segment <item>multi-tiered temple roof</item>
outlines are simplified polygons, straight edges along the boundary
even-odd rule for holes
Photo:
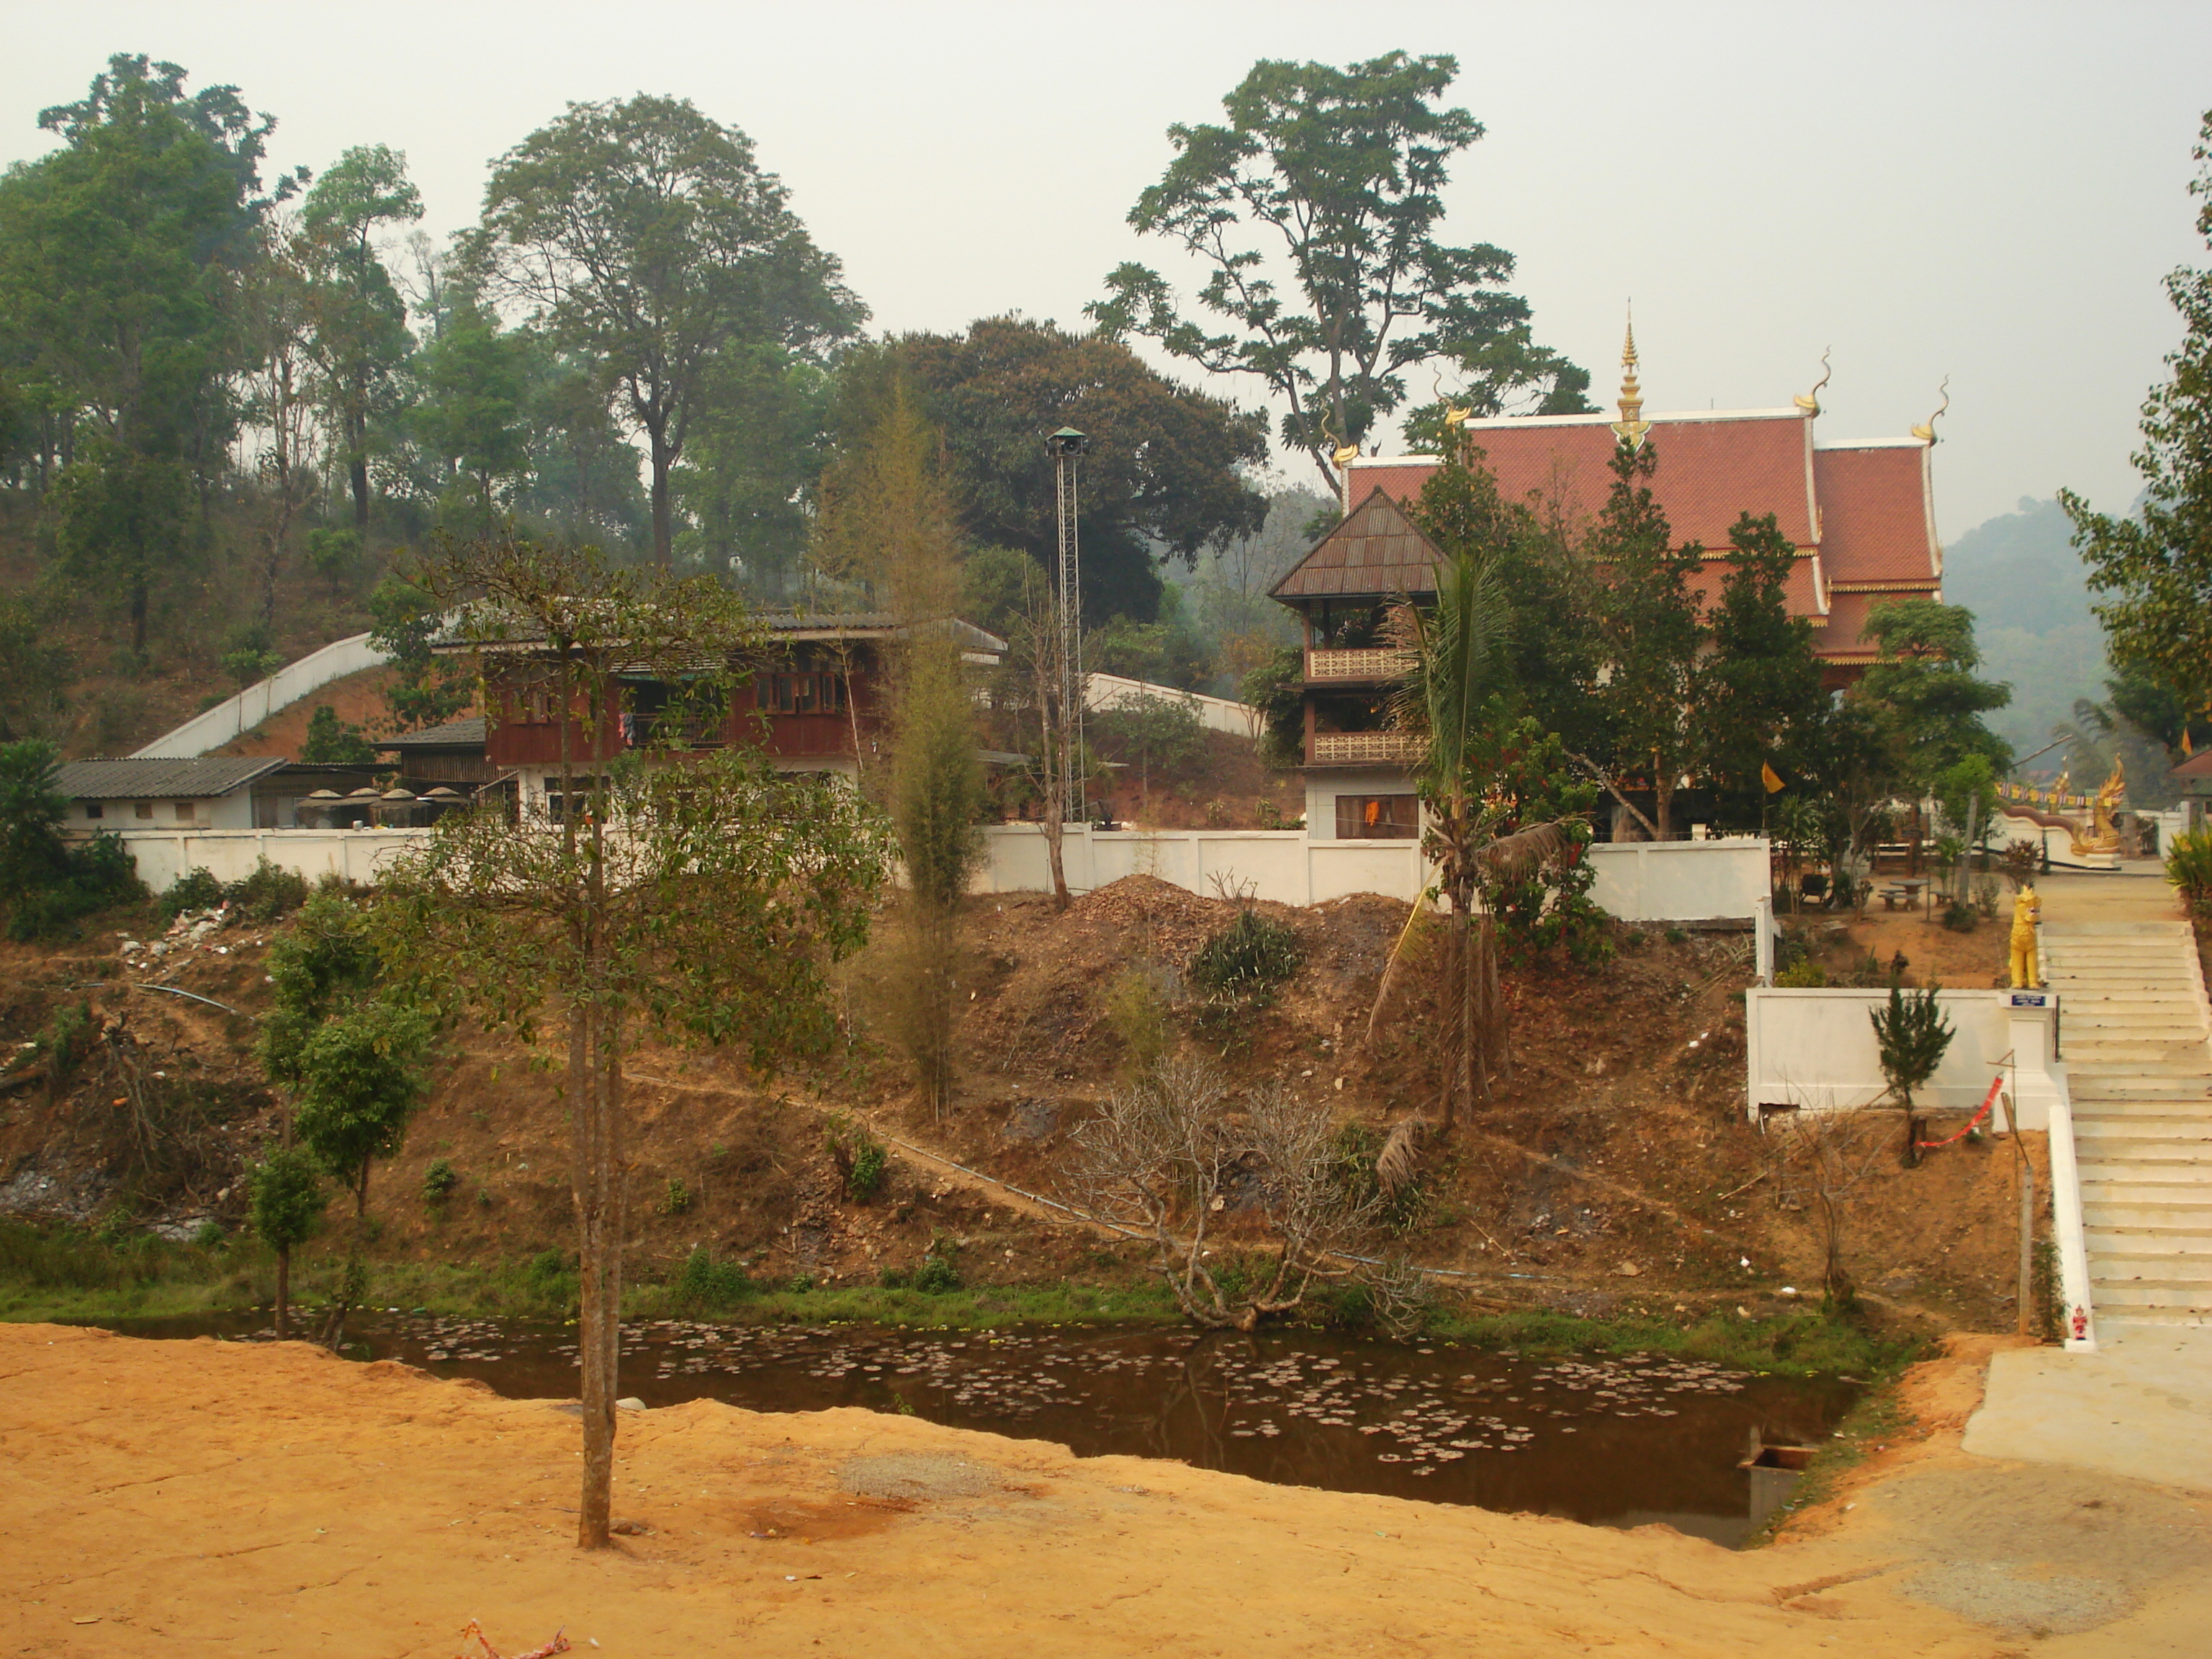
[[[1651,489],[1680,544],[1699,544],[1709,557],[1698,585],[1711,599],[1724,575],[1729,528],[1741,514],[1771,514],[1799,554],[1788,591],[1792,613],[1814,622],[1819,654],[1840,668],[1864,665],[1875,654],[1863,631],[1870,610],[1887,599],[1941,596],[1942,556],[1932,506],[1929,428],[1906,437],[1831,444],[1817,441],[1818,398],[1808,395],[1782,409],[1642,415],[1632,361],[1620,422],[1604,414],[1468,420],[1459,425],[1508,500],[1525,502],[1578,543],[1594,523],[1613,483],[1609,465],[1624,433],[1656,452]],[[1348,463],[1346,520],[1272,589],[1275,597],[1303,609],[1314,599],[1432,592],[1435,552],[1398,508],[1413,500],[1440,463],[1431,457],[1356,458]]]

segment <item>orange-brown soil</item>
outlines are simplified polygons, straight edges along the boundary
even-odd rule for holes
[[[1101,1457],[851,1409],[770,1417],[706,1401],[621,1418],[616,1515],[634,1528],[603,1553],[574,1548],[578,1424],[554,1401],[508,1401],[393,1364],[348,1364],[307,1346],[143,1342],[79,1328],[0,1326],[0,1495],[11,1542],[0,1557],[0,1650],[41,1656],[210,1653],[447,1657],[471,1617],[508,1653],[566,1632],[576,1652],[613,1656],[1480,1653],[1488,1656],[1943,1655],[1944,1659],[2182,1654],[2207,1610],[2204,1516],[2187,1497],[2119,1482],[2084,1500],[2063,1471],[1965,1459],[1948,1424],[1926,1435],[1911,1466],[1873,1472],[1823,1531],[1740,1554],[1656,1527],[1615,1533],[1549,1519],[1272,1486],[1173,1463]],[[1914,1389],[1972,1397],[1978,1372],[1971,1357],[1923,1369]]]

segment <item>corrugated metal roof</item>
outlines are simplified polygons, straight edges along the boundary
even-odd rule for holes
[[[469,747],[481,749],[486,740],[487,721],[483,715],[459,718],[423,730],[374,740],[376,748],[382,750]]]
[[[226,795],[289,763],[281,757],[211,757],[193,758],[96,758],[63,763],[57,784],[61,793],[72,799],[202,799]]]

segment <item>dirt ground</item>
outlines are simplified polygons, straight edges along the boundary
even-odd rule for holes
[[[305,743],[308,726],[317,707],[331,706],[339,720],[374,736],[392,731],[395,723],[385,694],[398,679],[398,670],[378,666],[333,681],[273,714],[264,723],[212,752],[216,755],[298,757]]]
[[[2191,1653],[2211,1605],[2204,1497],[1996,1465],[1957,1452],[1955,1421],[1972,1405],[1979,1367],[1972,1355],[1922,1368],[1911,1388],[1942,1409],[1790,1541],[1741,1554],[1656,1526],[1617,1533],[1555,1520],[1298,1489],[1138,1458],[1075,1459],[1064,1449],[850,1409],[769,1417],[708,1402],[623,1417],[614,1550],[587,1556],[572,1546],[579,1426],[556,1401],[509,1401],[394,1364],[349,1364],[305,1346],[142,1342],[79,1328],[0,1326],[0,1488],[11,1545],[0,1557],[0,1652],[50,1658],[173,1652],[447,1659],[471,1617],[507,1653],[566,1634],[578,1653],[945,1656],[1423,1653],[1672,1655],[2058,1656],[2079,1659]]]

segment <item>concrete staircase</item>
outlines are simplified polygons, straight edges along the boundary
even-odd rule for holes
[[[2099,1323],[2212,1325],[2212,1020],[2195,942],[2185,923],[2151,921],[2049,923],[2044,930],[2044,971],[2050,988],[2061,994],[2062,1057],[2067,1066],[2092,1291]]]

